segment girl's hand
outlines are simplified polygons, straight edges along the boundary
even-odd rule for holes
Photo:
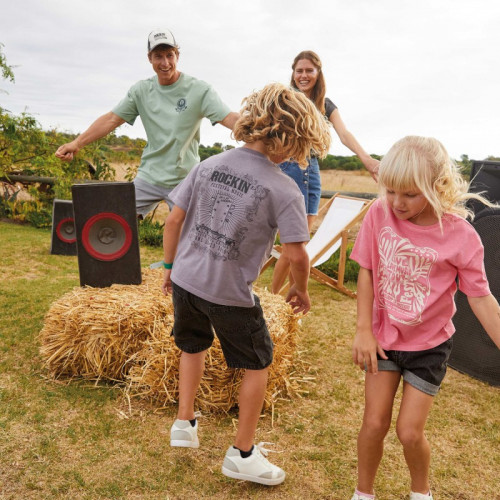
[[[360,367],[360,369],[365,370],[370,373],[376,374],[378,370],[377,352],[383,359],[388,359],[384,351],[381,347],[371,331],[363,332],[358,331],[354,339],[352,347],[352,354],[353,362]]]

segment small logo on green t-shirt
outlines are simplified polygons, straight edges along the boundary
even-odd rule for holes
[[[174,109],[179,113],[186,110],[187,108],[187,102],[185,98],[180,98],[177,103],[177,107]]]

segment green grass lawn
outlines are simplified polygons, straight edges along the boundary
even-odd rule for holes
[[[311,281],[312,311],[302,320],[297,371],[310,380],[303,398],[278,402],[273,413],[263,413],[256,440],[273,442],[278,452],[269,458],[287,471],[287,479],[282,485],[272,488],[230,480],[221,474],[220,467],[226,448],[231,444],[236,415],[205,415],[200,420],[200,450],[171,449],[169,445],[169,429],[176,412],[175,406],[159,411],[148,403],[135,400],[130,406],[120,387],[77,380],[60,382],[48,379],[42,365],[37,337],[51,303],[79,284],[77,257],[49,255],[51,232],[0,221],[0,499],[166,499],[231,498],[306,499],[350,499],[356,480],[356,438],[361,422],[363,407],[363,375],[350,361],[350,345],[355,325],[355,301]],[[429,418],[427,433],[433,449],[431,483],[436,499],[484,500],[500,498],[500,391],[450,369]],[[408,499],[409,480],[400,445],[391,428],[376,485],[379,500]],[[140,250],[143,267],[162,258],[162,249],[145,247]],[[261,287],[269,283],[269,271],[258,282]]]

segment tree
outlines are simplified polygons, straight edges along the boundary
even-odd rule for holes
[[[13,84],[15,81],[15,79],[12,67],[7,64],[6,56],[4,55],[3,50],[4,45],[0,42],[0,67],[2,74],[2,79],[11,81]],[[6,91],[1,90],[5,93]]]
[[[0,107],[0,177],[9,180],[14,174],[21,174],[26,176],[49,177],[53,179],[53,186],[31,183],[28,190],[33,199],[28,202],[18,202],[11,192],[5,191],[0,200],[0,212],[5,216],[16,217],[29,220],[26,214],[40,213],[41,217],[32,216],[37,221],[35,225],[50,225],[53,198],[71,199],[71,187],[75,179],[87,179],[91,178],[105,180],[114,178],[114,173],[101,149],[102,141],[83,149],[80,158],[70,163],[65,163],[55,158],[54,154],[57,144],[65,142],[63,135],[54,130],[45,132],[35,118],[26,111],[18,115]],[[2,79],[14,82],[14,73],[3,52],[3,44],[0,43],[0,67]],[[91,159],[96,168],[89,170],[88,162],[82,158],[86,157]]]
[[[224,151],[223,147],[221,143],[216,142],[210,147],[211,146],[206,147],[202,145],[199,146],[199,150],[200,160],[202,161],[209,157],[220,153]]]
[[[472,162],[466,154],[462,154],[461,156],[461,160],[456,162],[460,167],[461,174],[467,177],[470,175],[472,166]]]

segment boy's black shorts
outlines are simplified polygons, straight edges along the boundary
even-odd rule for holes
[[[227,365],[232,368],[259,370],[263,369],[271,364],[273,357],[273,344],[268,331],[258,297],[254,295],[255,301],[255,306],[250,308],[233,306],[218,305],[203,299],[189,292],[173,283],[174,326],[173,333],[176,345],[183,351],[189,353],[197,353],[208,349],[212,344],[215,330],[220,342]]]

